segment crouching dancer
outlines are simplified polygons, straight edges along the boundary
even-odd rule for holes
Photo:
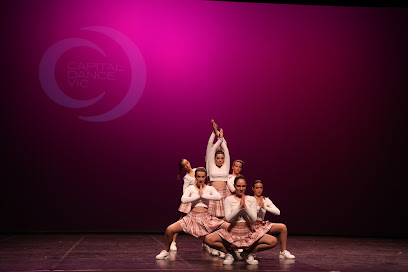
[[[223,264],[232,264],[234,260],[235,250],[240,248],[244,249],[240,256],[249,264],[258,264],[258,261],[254,257],[253,253],[259,252],[265,250],[275,247],[277,243],[276,237],[266,234],[267,230],[260,229],[254,232],[251,225],[257,220],[257,203],[254,197],[245,195],[246,185],[246,179],[242,176],[237,176],[234,181],[235,190],[236,194],[226,198],[224,203],[225,215],[226,220],[231,223],[229,229],[221,229],[205,237],[206,244],[227,254]]]
[[[257,220],[253,226],[254,230],[262,229],[268,234],[275,234],[279,233],[280,242],[281,246],[281,250],[279,256],[280,259],[295,259],[295,255],[291,254],[287,249],[287,235],[288,233],[286,225],[282,223],[274,223],[264,220],[266,212],[267,211],[275,215],[280,215],[280,211],[273,203],[269,198],[263,196],[263,184],[261,180],[256,180],[253,184],[252,188],[254,192],[254,196],[257,201],[257,209],[258,211],[257,216]]]
[[[204,236],[220,228],[228,228],[230,224],[225,221],[212,216],[208,212],[209,200],[220,200],[221,196],[214,187],[205,185],[205,182],[207,174],[205,168],[200,167],[195,170],[195,185],[187,188],[183,194],[181,201],[185,203],[191,202],[191,210],[188,214],[178,221],[167,227],[164,238],[164,249],[156,257],[156,259],[165,259],[169,258],[169,251],[171,242],[174,234],[184,232],[192,235],[197,238]]]

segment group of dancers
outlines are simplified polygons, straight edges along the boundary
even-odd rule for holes
[[[263,196],[263,182],[257,179],[252,186],[253,196],[246,195],[247,181],[245,177],[240,174],[245,163],[239,159],[232,163],[233,174],[229,174],[230,168],[230,156],[226,141],[223,134],[223,130],[218,128],[217,124],[212,120],[213,131],[209,139],[206,152],[206,168],[201,167],[193,168],[188,160],[182,159],[179,163],[178,179],[182,170],[187,171],[184,177],[183,192],[179,209],[181,215],[179,220],[167,227],[164,237],[164,249],[157,255],[156,259],[168,259],[170,255],[170,250],[177,251],[176,240],[177,234],[183,232],[190,234],[197,238],[203,237],[203,248],[213,255],[217,255],[224,259],[223,264],[231,264],[236,260],[243,259],[249,264],[259,264],[255,258],[254,253],[270,249],[276,246],[279,240],[272,234],[279,234],[281,250],[279,255],[279,259],[292,259],[296,258],[286,249],[287,239],[287,228],[285,224],[265,221],[266,211],[279,216],[280,211],[269,198]],[[216,134],[218,137],[217,142],[213,144]],[[208,186],[205,182],[208,177]]]

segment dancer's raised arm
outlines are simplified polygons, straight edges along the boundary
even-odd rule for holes
[[[205,160],[206,164],[206,168],[208,172],[209,170],[209,163],[212,159],[212,157],[210,155],[211,150],[213,146],[214,138],[215,140],[215,135],[214,131],[213,131],[210,136],[208,142],[207,146]],[[208,173],[207,173],[208,175],[210,174]]]
[[[223,130],[221,128],[220,133],[220,138],[224,139],[223,140],[221,144],[221,146],[224,152],[224,163],[222,167],[225,167],[226,170],[229,174],[230,168],[230,158],[229,149],[228,149],[226,141],[223,134]]]
[[[207,145],[206,154],[205,158],[206,166],[207,171],[209,171],[209,160],[212,160],[212,158],[210,155],[211,148],[212,148],[214,143],[215,135],[219,136],[218,125],[214,122],[216,121],[212,120],[211,121],[213,127],[213,131],[210,136]],[[208,175],[209,177],[209,172]]]

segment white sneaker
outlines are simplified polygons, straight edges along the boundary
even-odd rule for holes
[[[204,249],[207,253],[211,254],[212,250],[213,249],[208,246],[209,245],[203,244],[203,251]]]
[[[154,258],[158,260],[168,259],[169,257],[169,252],[165,250],[163,250]]]
[[[240,254],[243,259],[249,264],[258,264],[258,262],[255,258],[254,259],[255,255],[251,253],[246,252],[248,251],[244,251]]]
[[[280,252],[279,257],[281,259],[295,259],[295,256],[291,254],[288,250],[284,250],[286,251]]]
[[[229,265],[233,263],[234,261],[234,257],[229,253],[227,254],[226,255],[226,256],[223,262],[224,265]]]
[[[226,254],[224,252],[220,251],[219,254],[220,259],[221,258],[225,258],[226,256]]]
[[[170,250],[174,251],[178,251],[177,250],[176,242],[172,242],[170,246]]]
[[[215,256],[219,256],[219,251],[215,249],[212,249],[211,254],[211,255]]]
[[[255,258],[254,254],[250,253],[250,255],[249,253],[246,259],[246,262],[249,264],[258,264],[258,260],[255,259],[254,256]]]
[[[243,260],[243,257],[242,259],[241,254],[242,250],[238,250],[240,249],[236,250],[235,251],[236,259],[239,260]]]

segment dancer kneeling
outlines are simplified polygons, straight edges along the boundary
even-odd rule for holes
[[[235,195],[230,196],[225,199],[224,207],[225,211],[225,217],[227,221],[231,222],[229,229],[222,229],[210,234],[205,237],[205,242],[211,247],[228,254],[223,262],[225,264],[232,264],[234,260],[234,250],[241,248],[245,250],[241,253],[241,257],[249,264],[257,264],[258,262],[254,257],[253,253],[273,248],[277,244],[277,240],[274,236],[266,234],[266,230],[260,229],[257,231],[252,231],[252,222],[256,221],[257,217],[257,205],[255,197],[245,195],[246,185],[246,179],[242,176],[237,176],[234,181],[234,184],[236,191]]]
[[[279,259],[295,259],[295,256],[290,253],[286,248],[287,242],[287,228],[285,224],[279,223],[273,223],[268,221],[264,221],[266,211],[276,215],[280,215],[280,211],[273,203],[269,198],[263,196],[263,184],[261,180],[256,180],[253,184],[252,189],[254,192],[254,196],[257,201],[257,207],[258,211],[257,216],[257,220],[253,226],[255,230],[261,229],[269,234],[275,234],[279,233],[281,248]]]
[[[208,212],[208,208],[209,200],[217,200],[221,199],[221,195],[211,186],[206,186],[205,181],[207,174],[205,168],[200,167],[195,170],[195,176],[196,180],[194,186],[189,186],[185,191],[181,199],[183,203],[191,202],[191,211],[184,217],[178,221],[167,227],[164,238],[164,249],[156,257],[156,259],[165,259],[169,258],[169,251],[171,242],[174,234],[184,232],[192,235],[197,238],[204,236],[220,228],[228,228],[230,224],[222,220],[212,216]]]

